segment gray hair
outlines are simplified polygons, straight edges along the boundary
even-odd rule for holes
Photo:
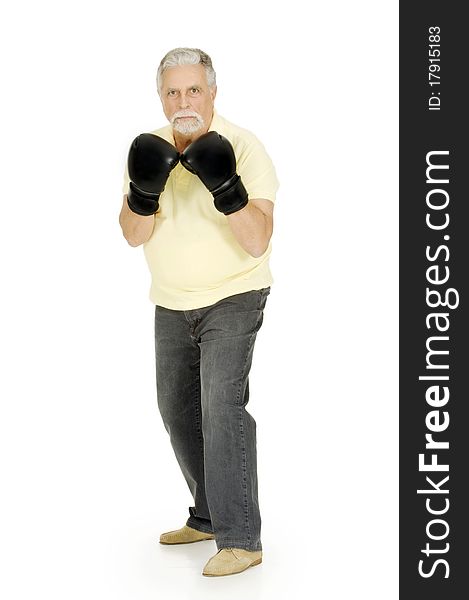
[[[211,89],[216,85],[216,74],[213,68],[211,59],[209,55],[201,50],[196,48],[175,48],[166,54],[161,61],[157,71],[157,86],[158,94],[161,95],[161,90],[162,76],[165,70],[169,68],[181,65],[194,65],[201,64],[205,68],[208,84]]]

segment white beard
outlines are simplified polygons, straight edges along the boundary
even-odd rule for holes
[[[183,135],[191,135],[203,128],[205,124],[203,118],[199,114],[194,111],[189,112],[185,111],[177,111],[171,118],[171,125],[173,126],[174,130]],[[184,116],[189,116],[194,118],[188,119],[182,119],[178,118]]]

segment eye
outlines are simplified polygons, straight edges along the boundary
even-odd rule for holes
[[[192,87],[194,88],[191,88],[191,93],[194,95],[198,94],[200,91],[200,89],[196,87]]]
[[[177,93],[176,90],[169,90],[167,94],[170,97],[175,97]]]

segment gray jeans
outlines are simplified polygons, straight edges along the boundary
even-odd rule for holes
[[[210,306],[192,310],[172,310],[156,305],[155,310],[155,335],[157,398],[160,412],[177,460],[194,500],[194,506],[190,507],[187,525],[203,532],[215,533],[217,548],[235,547],[253,551],[262,549],[260,534],[261,522],[258,499],[256,439],[256,422],[246,409],[249,398],[249,375],[256,336],[262,324],[264,307],[270,291],[269,287],[227,297]]]

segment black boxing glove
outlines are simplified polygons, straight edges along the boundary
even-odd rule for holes
[[[231,214],[243,208],[248,202],[248,194],[239,176],[236,172],[236,158],[231,144],[226,138],[214,131],[211,131],[201,136],[188,146],[180,156],[180,160],[183,166],[192,173],[197,175],[213,196],[216,209],[227,215]]]
[[[158,136],[148,133],[144,133],[135,138],[130,147],[128,158],[128,170],[130,181],[130,187],[127,197],[128,206],[134,213],[144,216],[148,216],[156,213],[159,207],[159,198],[165,187],[166,182],[172,169],[178,164],[179,155],[175,148],[170,143]]]

